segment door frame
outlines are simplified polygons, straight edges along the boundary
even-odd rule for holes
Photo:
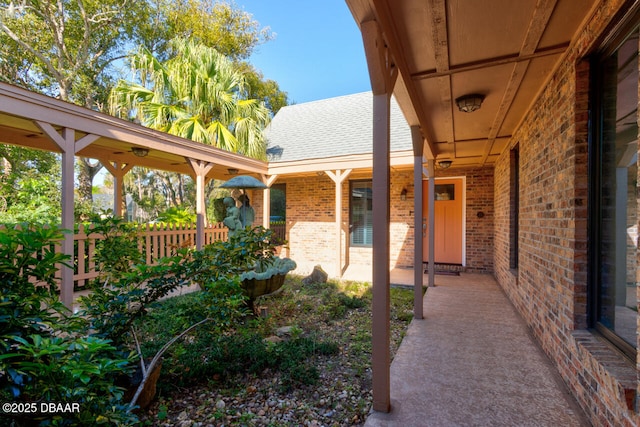
[[[438,177],[434,178],[436,185],[439,180],[461,179],[462,193],[462,266],[466,266],[466,176],[462,175],[463,176],[454,176]],[[429,177],[423,177],[423,183],[429,181]],[[423,197],[425,201],[428,196],[429,195],[425,193]],[[423,217],[429,214],[425,212],[422,212]],[[428,223],[428,217],[427,219],[427,225]],[[422,232],[421,237],[422,239]]]

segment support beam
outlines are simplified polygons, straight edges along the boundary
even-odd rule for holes
[[[391,411],[390,392],[390,354],[389,350],[390,336],[390,280],[389,276],[390,260],[390,100],[398,73],[377,21],[368,21],[360,24],[372,88],[373,95],[373,249],[372,354],[373,410],[383,412]]]
[[[428,287],[435,287],[435,169],[435,162],[433,159],[429,159],[427,168],[428,176],[428,233],[429,237],[428,242],[429,249],[428,270]]]
[[[349,176],[353,169],[347,169],[345,170],[335,170],[335,172],[328,170],[324,171],[332,180],[335,184],[336,187],[335,192],[335,222],[336,244],[335,248],[337,249],[336,258],[336,277],[342,277],[343,269],[342,254],[343,250],[342,227],[342,185],[345,179]]]
[[[131,169],[135,165],[118,162],[113,162],[103,159],[99,159],[102,164],[112,175],[114,179],[114,198],[113,211],[115,216],[123,217],[123,203],[124,181],[124,177]]]
[[[423,319],[423,296],[422,292],[423,282],[423,247],[422,230],[423,224],[422,220],[423,216],[423,211],[422,158],[424,141],[418,126],[412,126],[411,129],[412,140],[414,149],[414,319]]]
[[[270,228],[270,207],[271,201],[270,194],[270,188],[268,188],[263,191],[263,228]],[[262,181],[267,187],[271,187],[276,180],[278,176],[277,174],[273,175],[265,175],[261,175]]]
[[[196,182],[196,249],[201,250],[204,245],[204,229],[206,221],[206,208],[204,191],[205,187],[206,176],[215,164],[197,159],[187,158],[188,161],[194,173]]]
[[[61,220],[61,227],[68,231],[64,236],[61,246],[61,252],[70,258],[69,266],[60,265],[61,278],[60,289],[60,299],[67,308],[72,309],[73,303],[73,290],[74,286],[73,279],[74,272],[73,268],[74,250],[74,185],[75,153],[96,141],[100,136],[89,134],[75,141],[75,130],[65,127],[60,134],[50,123],[36,121],[36,125],[59,147],[62,153],[61,167],[62,175],[61,203],[62,207]]]

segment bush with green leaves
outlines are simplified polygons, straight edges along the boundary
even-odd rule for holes
[[[156,265],[148,265],[136,262],[138,250],[136,233],[129,225],[121,220],[107,217],[99,219],[94,229],[103,234],[100,242],[100,251],[96,251],[96,260],[103,270],[101,275],[92,285],[92,293],[81,298],[82,314],[88,318],[94,336],[111,340],[120,350],[133,349],[138,353],[142,378],[131,404],[135,403],[151,373],[161,361],[164,354],[171,346],[179,345],[180,340],[201,325],[208,324],[208,328],[219,334],[245,314],[245,298],[234,262],[230,257],[217,254],[213,248],[198,252],[188,248],[178,248],[173,255],[158,260]],[[168,296],[172,292],[195,282],[201,286],[198,316],[185,321],[180,328],[173,330],[169,337],[157,342],[153,353],[143,353],[137,331],[143,325],[156,322],[154,318],[148,316],[149,310],[160,300]]]
[[[254,318],[235,323],[230,333],[222,333],[218,326],[200,328],[192,332],[188,339],[176,344],[166,354],[163,369],[167,379],[161,386],[167,392],[176,387],[188,387],[213,378],[229,379],[237,375],[251,374],[258,375],[267,370],[280,373],[281,387],[286,390],[298,384],[314,384],[318,379],[318,372],[314,365],[316,357],[338,354],[339,348],[335,343],[323,341],[314,335],[302,336],[294,336],[288,341],[274,343],[265,341],[259,326],[263,319]],[[173,298],[162,302],[148,313],[148,321],[140,322],[140,339],[144,357],[150,357],[178,330],[202,317],[202,292]]]
[[[55,251],[54,245],[62,240],[64,234],[58,228],[24,224],[20,227],[0,229],[0,400],[19,402],[74,402],[79,404],[80,412],[58,414],[43,418],[14,419],[14,424],[69,425],[93,425],[101,423],[127,425],[135,423],[137,418],[122,401],[123,390],[115,385],[116,378],[129,373],[132,367],[129,355],[121,353],[109,340],[87,337],[85,320],[73,314],[59,302],[56,292],[55,274],[58,264],[68,262],[68,257]]]
[[[157,221],[166,223],[171,224],[177,224],[181,225],[186,224],[195,224],[196,220],[196,215],[191,211],[193,210],[183,207],[178,207],[174,206],[169,208],[158,214]]]
[[[96,269],[100,272],[99,280],[103,282],[119,276],[130,271],[131,266],[140,264],[144,262],[144,257],[142,252],[139,247],[139,234],[136,225],[128,222],[122,218],[110,215],[111,211],[106,211],[101,214],[93,216],[91,221],[92,233],[102,236],[95,241],[95,250],[94,259],[97,265]]]

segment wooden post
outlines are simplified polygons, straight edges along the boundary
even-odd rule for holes
[[[270,194],[270,188],[268,188],[263,191],[263,228],[270,228],[270,199],[271,201]],[[262,182],[269,187],[276,181],[278,175],[273,175],[269,176],[265,175],[262,175]]]
[[[75,139],[75,130],[68,128],[63,128],[61,134],[49,123],[36,121],[36,125],[61,149],[62,157],[61,164],[62,174],[61,205],[62,203],[61,224],[62,228],[68,231],[65,235],[61,245],[61,252],[70,257],[69,266],[60,265],[61,276],[60,293],[60,299],[67,308],[72,309],[73,303],[73,291],[74,285],[73,281],[74,271],[73,267],[74,249],[74,185],[75,153],[81,150],[97,140],[99,136],[91,134],[86,135],[77,141]]]
[[[361,28],[373,94],[373,259],[372,344],[373,410],[383,412],[389,412],[391,408],[390,397],[390,354],[389,350],[390,336],[390,280],[389,276],[390,260],[390,100],[398,73],[377,22],[368,21],[361,24]]]
[[[411,126],[411,131],[414,155],[414,319],[423,319],[423,296],[422,292],[423,282],[423,245],[422,230],[423,224],[422,220],[423,216],[423,196],[422,173],[423,151],[424,141],[418,126]]]
[[[100,159],[101,162],[106,169],[111,173],[114,178],[114,198],[113,211],[115,216],[123,217],[123,197],[124,187],[123,183],[124,177],[132,168],[134,164],[129,164],[117,162],[112,162],[108,160]]]
[[[428,226],[429,238],[428,242],[429,248],[428,273],[428,287],[435,287],[435,170],[434,172],[435,164],[434,159],[428,159],[428,191],[429,195],[428,204]]]
[[[353,169],[348,169],[346,170],[337,170],[334,172],[328,170],[324,172],[332,179],[336,187],[335,192],[335,227],[336,239],[335,243],[336,253],[336,264],[335,271],[336,277],[342,277],[343,269],[342,255],[343,249],[347,246],[343,246],[342,231],[342,185],[345,179],[349,176]]]
[[[204,229],[206,221],[206,208],[204,191],[206,176],[215,164],[204,161],[187,158],[188,161],[194,173],[196,181],[196,246],[197,250],[201,250],[204,245]]]

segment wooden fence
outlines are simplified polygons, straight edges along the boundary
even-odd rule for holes
[[[144,224],[139,227],[139,247],[148,265],[153,265],[160,259],[171,255],[178,247],[194,247],[196,240],[196,230],[195,225]],[[95,242],[102,237],[81,225],[74,237],[74,286],[76,290],[84,288],[90,280],[98,276],[94,260]],[[204,245],[220,240],[226,240],[228,229],[221,223],[210,225],[204,229]]]
[[[196,238],[196,232],[195,225],[181,225],[150,224],[139,226],[139,248],[144,255],[147,264],[154,265],[160,258],[171,255],[176,248],[185,246],[189,247],[195,246]],[[90,281],[99,275],[96,269],[95,254],[96,241],[102,238],[101,234],[93,233],[91,228],[80,224],[74,236],[74,290],[83,290]],[[221,222],[204,228],[204,245],[209,244],[215,241],[227,239],[227,229]],[[60,251],[59,246],[55,245],[55,250]],[[0,232],[5,227],[0,224]]]

